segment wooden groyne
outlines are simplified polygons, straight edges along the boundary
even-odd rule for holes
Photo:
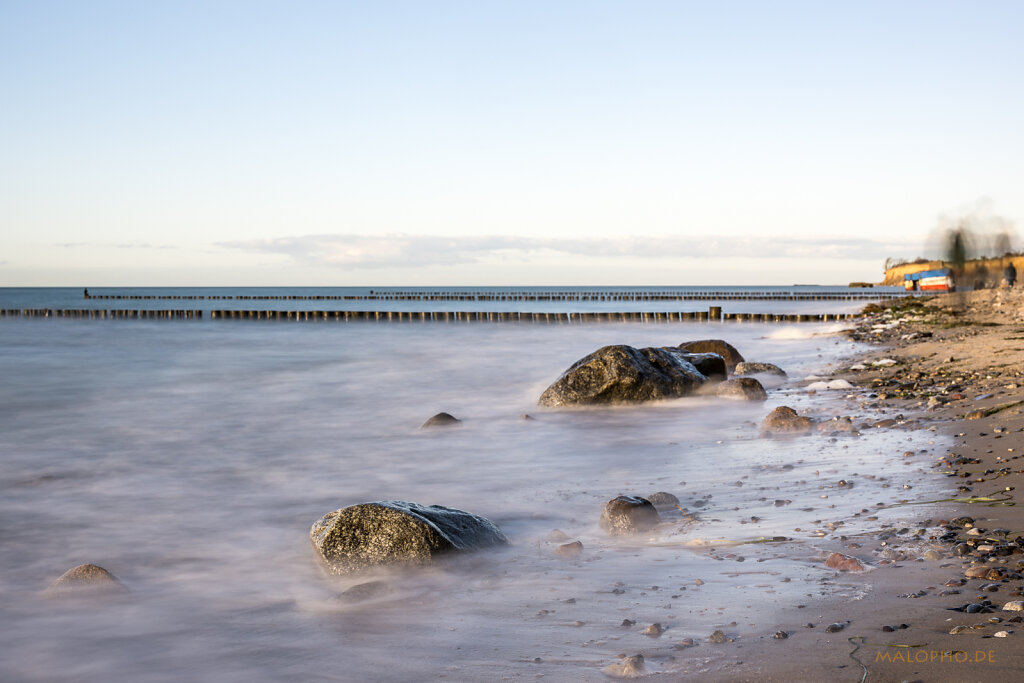
[[[148,309],[131,310],[121,309],[67,309],[28,308],[24,309],[0,309],[0,317],[62,318],[97,319],[199,319],[203,317],[203,311],[192,309],[162,310]]]
[[[899,298],[907,295],[903,292],[878,292],[867,289],[854,292],[767,292],[758,290],[726,292],[712,290],[671,292],[631,291],[616,292],[580,291],[511,292],[399,291],[379,292],[372,290],[367,294],[351,295],[148,295],[90,294],[84,297],[91,300],[126,300],[257,301],[375,301],[520,302],[585,302],[702,301],[866,301]]]
[[[304,311],[262,310],[210,310],[207,317],[212,320],[247,320],[427,323],[495,323],[499,322],[565,324],[609,322],[667,323],[680,322],[826,322],[848,320],[860,315],[851,313],[805,314],[742,313],[723,313],[719,307],[713,307],[707,311],[667,312],[491,312],[455,311],[361,311],[339,310]],[[171,320],[204,319],[204,312],[200,310],[178,309],[171,310],[81,309],[34,309],[0,309],[0,317],[97,319],[150,319]]]

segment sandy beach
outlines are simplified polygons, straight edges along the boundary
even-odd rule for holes
[[[908,490],[908,518],[916,522],[900,529],[882,526],[872,533],[839,538],[832,549],[860,560],[867,569],[861,572],[837,572],[835,580],[865,595],[863,599],[804,605],[777,613],[777,627],[789,637],[765,637],[723,643],[683,678],[720,681],[1019,681],[1024,664],[1022,612],[1003,608],[1024,598],[1023,560],[1024,507],[1016,505],[1024,455],[1024,292],[1004,289],[942,295],[922,301],[906,300],[874,312],[848,334],[876,348],[837,371],[834,376],[862,388],[861,404],[892,416],[861,429],[933,429],[952,438],[952,450],[929,454],[893,452],[892,458],[920,458],[920,468],[946,480],[949,495],[925,502]]]

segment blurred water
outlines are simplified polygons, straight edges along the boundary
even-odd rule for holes
[[[668,625],[664,648],[686,636],[705,637],[719,622],[740,619],[742,628],[761,628],[776,607],[814,590],[821,571],[804,562],[815,541],[800,533],[897,494],[865,479],[854,492],[820,488],[844,477],[875,472],[916,482],[921,476],[891,453],[922,446],[926,435],[883,431],[834,443],[817,435],[789,442],[756,439],[756,423],[777,404],[839,415],[848,406],[786,386],[774,390],[767,405],[690,399],[632,408],[557,412],[537,409],[536,398],[569,364],[604,344],[673,345],[694,338],[725,337],[751,359],[778,363],[797,378],[822,369],[852,348],[821,325],[604,324],[572,327],[521,325],[295,325],[9,319],[0,321],[0,662],[3,681],[131,680],[135,681],[500,680],[543,673],[551,680],[596,679],[616,653],[653,644],[639,633],[617,630],[623,618]],[[352,581],[330,580],[316,567],[308,528],[320,515],[343,506],[383,498],[463,508],[494,520],[513,541],[513,547],[390,578],[396,593],[355,607],[335,599]],[[619,493],[643,494],[671,491],[702,518],[695,525],[671,518],[651,535],[629,540],[609,539],[596,527],[602,504]],[[40,592],[65,570],[86,561],[113,571],[132,591],[125,599],[84,603],[45,599]],[[742,540],[777,535],[800,537],[797,545],[692,550],[685,545],[700,539]],[[544,537],[556,527],[585,544],[581,561],[560,560]],[[418,425],[441,409],[464,420],[463,428],[420,432]]]

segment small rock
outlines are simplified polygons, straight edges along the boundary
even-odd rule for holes
[[[583,544],[579,541],[574,541],[574,542],[563,544],[556,547],[554,551],[556,555],[565,559],[575,559],[581,556],[583,551]]]
[[[773,634],[773,638],[781,640],[783,639],[787,639],[789,636],[788,632],[779,630],[781,631],[777,631]]]
[[[767,400],[767,394],[763,386],[758,380],[751,377],[740,377],[727,380],[718,384],[715,389],[715,394],[720,397],[738,400],[759,401]]]
[[[956,635],[970,630],[970,627],[961,625],[953,628],[949,631],[949,635]]]
[[[128,589],[112,574],[103,568],[93,564],[81,564],[67,571],[51,583],[44,593],[47,597],[79,596],[84,597],[98,597],[129,593]]]
[[[551,542],[562,542],[570,540],[571,537],[569,535],[558,529],[554,529],[546,535],[545,539]]]
[[[864,571],[864,567],[862,563],[855,558],[839,553],[833,553],[825,560],[825,566],[829,568],[841,571],[851,571],[855,572]]]
[[[1012,601],[1004,604],[1002,608],[1003,611],[1024,611],[1024,601]]]
[[[787,373],[776,365],[770,363],[754,362],[740,362],[735,367],[733,375],[738,376],[742,376],[760,374],[767,374],[782,377],[786,377]]]
[[[648,501],[658,509],[676,509],[680,502],[677,496],[667,492],[656,492],[646,497]]]
[[[838,622],[831,624],[825,628],[825,633],[836,633],[846,628],[846,624]]]
[[[653,505],[648,500],[641,497],[620,495],[606,504],[602,512],[599,522],[601,528],[611,535],[635,534],[649,529],[655,526],[660,520],[659,514]]]
[[[1008,636],[1013,632],[1004,630],[1003,631],[999,631],[993,634],[993,637],[1002,638],[1010,637]]]
[[[619,661],[612,664],[604,668],[603,672],[607,675],[614,678],[636,678],[643,675],[645,664],[643,655],[639,654],[631,656],[625,657]]]
[[[440,412],[430,418],[421,425],[421,429],[456,426],[461,424],[461,421],[450,414],[446,412]]]
[[[726,643],[728,639],[724,632],[720,630],[716,630],[708,637],[708,642],[716,644]]]
[[[660,623],[654,623],[649,626],[643,633],[647,636],[652,637],[660,637],[665,630]]]
[[[760,428],[762,434],[795,434],[809,432],[814,425],[810,418],[798,415],[796,411],[786,406],[779,406],[770,413],[763,421]]]
[[[636,623],[635,620],[623,619],[622,623],[620,624],[620,628],[624,629],[633,627]]]

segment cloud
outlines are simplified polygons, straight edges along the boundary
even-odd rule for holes
[[[159,245],[148,243],[100,243],[78,242],[69,242],[56,244],[57,247],[74,249],[81,248],[98,248],[105,249],[109,248],[124,249],[156,249],[161,250],[178,249],[179,247],[172,245]]]
[[[261,254],[285,256],[300,265],[355,268],[414,267],[469,264],[498,259],[526,260],[545,252],[571,257],[650,259],[709,258],[768,258],[883,259],[894,253],[906,253],[919,247],[916,242],[893,240],[746,236],[736,237],[640,236],[621,238],[565,239],[505,236],[453,237],[400,234],[372,235],[344,234],[322,234],[268,239],[221,242],[217,246],[227,249]]]

